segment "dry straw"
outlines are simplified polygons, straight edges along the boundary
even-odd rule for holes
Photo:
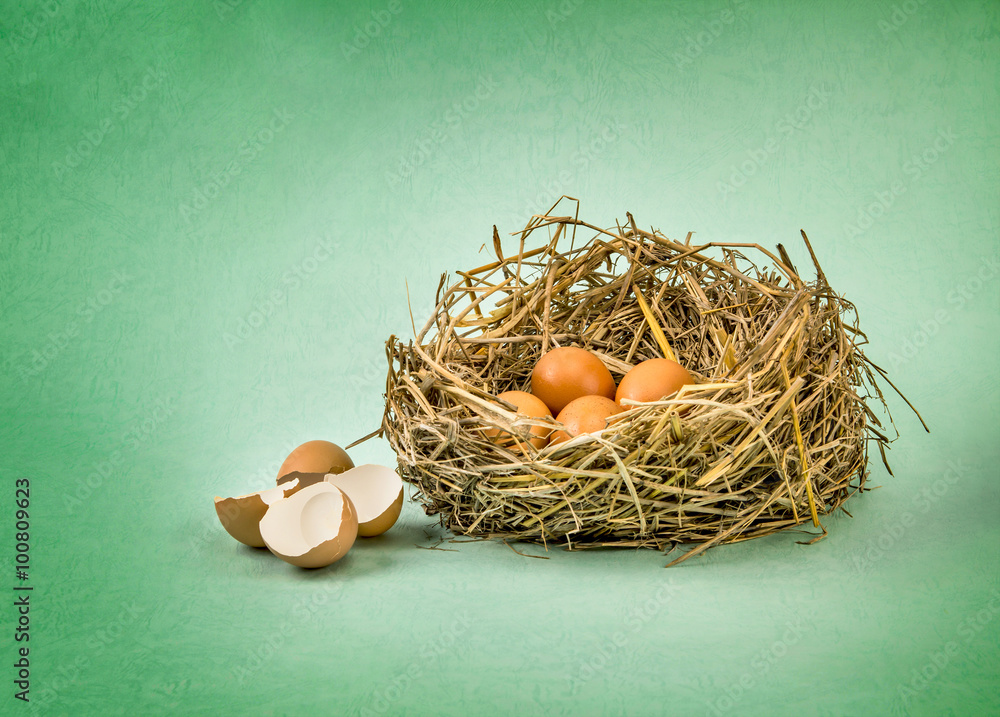
[[[884,371],[867,359],[854,305],[832,291],[803,232],[817,274],[814,282],[801,279],[781,244],[776,255],[756,244],[681,243],[639,228],[629,214],[627,224],[608,231],[579,220],[579,202],[573,216],[538,215],[517,235],[518,253],[505,256],[494,227],[495,261],[458,274],[453,284],[442,275],[433,314],[411,342],[389,337],[385,414],[381,430],[396,452],[402,477],[417,487],[416,497],[454,533],[470,536],[565,544],[571,548],[622,546],[670,549],[680,544],[695,544],[670,566],[717,544],[739,541],[810,523],[826,534],[819,521],[865,485],[869,441],[875,442],[885,462],[886,432],[867,400],[886,408],[875,374],[891,385]],[[601,432],[537,450],[525,442],[504,448],[483,435],[490,427],[521,434],[541,421],[522,417],[496,395],[507,390],[530,390],[531,367],[546,350],[573,344],[598,354],[617,380],[642,359],[676,356],[699,380],[670,399],[637,405]]]

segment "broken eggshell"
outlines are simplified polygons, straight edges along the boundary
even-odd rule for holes
[[[282,476],[277,479],[277,485],[280,487],[291,481],[297,481],[299,489],[316,483],[325,481],[328,472],[307,472],[293,471]]]
[[[403,501],[403,482],[397,473],[390,468],[381,465],[365,464],[338,474],[327,474],[324,481],[339,488],[350,498],[357,512],[359,525],[358,534],[364,537],[372,537],[380,535],[390,529],[396,522],[401,512]]]
[[[293,480],[298,482],[298,489],[321,482],[333,484],[345,492],[350,498],[358,513],[359,525],[359,536],[372,537],[383,534],[394,525],[401,512],[403,500],[403,483],[396,472],[383,465],[365,464],[338,474],[291,472],[278,479],[279,487]]]
[[[304,443],[293,450],[286,458],[279,469],[277,478],[279,483],[284,476],[291,472],[316,473],[339,473],[354,467],[354,463],[344,449],[334,443],[323,440],[312,440]]]
[[[324,481],[297,489],[293,494],[271,504],[259,524],[261,536],[269,550],[284,561],[303,568],[319,568],[332,564],[344,556],[352,546],[358,534],[358,522],[357,513],[350,499],[337,487]]]
[[[245,495],[227,498],[214,497],[216,511],[221,523],[228,533],[238,541],[251,547],[266,547],[258,525],[270,506],[270,505],[298,491],[303,485],[296,479],[292,478],[277,487]]]

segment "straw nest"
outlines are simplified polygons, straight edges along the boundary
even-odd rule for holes
[[[885,462],[886,433],[868,401],[889,415],[875,375],[889,383],[884,371],[866,358],[854,306],[831,289],[804,232],[802,236],[816,269],[814,281],[801,278],[781,244],[775,254],[756,244],[678,242],[638,227],[630,214],[625,225],[605,230],[572,216],[552,216],[557,205],[545,215],[535,216],[516,237],[518,252],[505,256],[495,226],[493,244],[497,260],[458,274],[453,284],[442,275],[432,316],[410,342],[389,337],[385,412],[380,430],[397,453],[400,474],[417,488],[414,496],[452,532],[468,536],[563,544],[570,547],[625,546],[670,549],[680,544],[697,544],[673,561],[672,565],[715,545],[743,540],[810,523],[825,534],[820,521],[866,485],[869,440],[875,442]],[[526,437],[532,424],[560,425],[553,420],[527,419],[496,395],[507,390],[529,391],[532,366],[550,347],[583,346],[600,357],[617,381],[637,362],[655,357],[675,358],[698,379],[668,400],[638,404],[602,432],[536,450],[525,441],[505,448],[483,434],[491,427]]]

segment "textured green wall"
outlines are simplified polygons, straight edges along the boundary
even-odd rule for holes
[[[0,453],[3,589],[14,587],[14,480],[31,479],[31,699],[28,706],[14,699],[16,610],[4,599],[0,704],[4,714],[712,714],[987,714],[1000,712],[1000,476],[998,457],[1000,151],[997,130],[1000,42],[996,2],[677,2],[338,3],[310,2],[101,3],[4,3],[0,28],[0,302],[3,318]],[[379,425],[388,334],[410,335],[406,281],[419,322],[426,316],[440,272],[477,265],[494,222],[506,236],[564,192],[582,199],[582,217],[606,226],[630,212],[673,237],[786,244],[801,267],[806,262],[797,231],[807,229],[833,286],[857,304],[873,356],[921,410],[933,432],[926,435],[899,399],[890,399],[901,435],[891,454],[895,478],[873,463],[872,492],[849,502],[853,516],[826,517],[829,539],[807,548],[793,533],[719,549],[667,572],[657,552],[547,553],[548,560],[523,559],[503,544],[452,544],[453,552],[423,550],[440,532],[414,503],[385,538],[363,543],[333,569],[306,573],[231,541],[214,518],[211,497],[265,488],[288,449],[311,437],[349,443]],[[394,462],[387,443],[374,439],[351,451],[356,462]]]

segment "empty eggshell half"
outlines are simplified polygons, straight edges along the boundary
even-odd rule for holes
[[[221,523],[228,533],[238,541],[251,547],[266,547],[258,525],[271,505],[302,488],[298,480],[293,479],[276,488],[269,489],[245,495],[228,498],[215,497],[215,507]]]
[[[358,534],[364,537],[372,537],[383,534],[394,525],[400,515],[403,501],[403,482],[396,472],[385,466],[370,464],[365,464],[338,474],[327,474],[325,481],[339,488],[349,497],[357,512],[358,520]]]
[[[260,532],[268,549],[284,561],[303,568],[318,568],[332,564],[345,555],[353,544],[358,534],[357,514],[351,501],[338,487],[326,482],[319,482],[300,489],[291,495],[272,504],[260,522]]]

